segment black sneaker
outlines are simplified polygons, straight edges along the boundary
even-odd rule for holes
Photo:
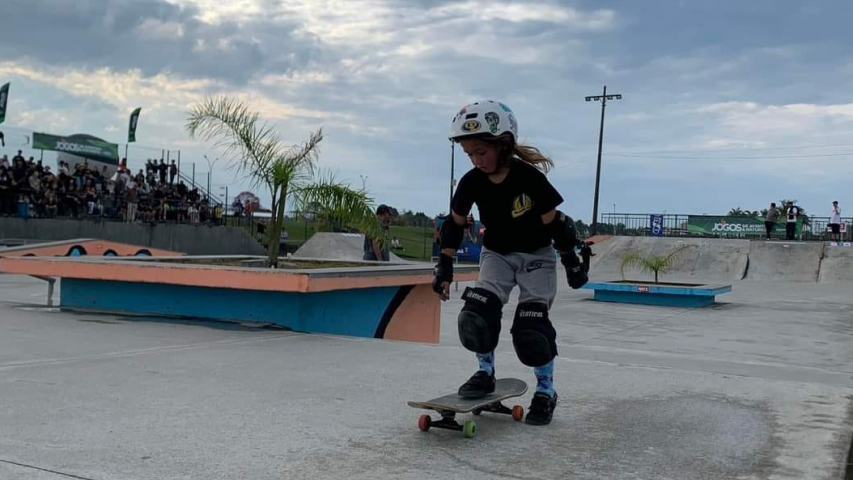
[[[527,414],[525,418],[525,422],[530,425],[546,425],[550,423],[557,403],[557,395],[555,391],[553,398],[549,396],[545,393],[541,392],[536,392],[533,397]]]
[[[483,371],[477,371],[472,377],[459,388],[458,393],[459,396],[467,399],[473,399],[482,398],[489,394],[494,392],[496,383],[494,373],[490,375]]]

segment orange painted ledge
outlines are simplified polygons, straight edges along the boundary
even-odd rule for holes
[[[433,278],[433,267],[429,265],[402,265],[354,268],[317,269],[313,270],[277,270],[209,265],[195,265],[160,263],[155,261],[78,257],[11,257],[0,260],[0,272],[50,277],[163,284],[232,289],[307,293],[351,289],[430,284]],[[475,265],[456,266],[454,277],[455,281],[473,281],[478,278],[479,267]]]

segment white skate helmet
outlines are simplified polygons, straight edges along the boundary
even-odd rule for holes
[[[512,136],[513,142],[517,143],[518,131],[517,121],[511,109],[505,104],[491,100],[483,100],[464,106],[454,117],[451,125],[450,140],[456,141],[464,137],[478,135],[488,135],[497,137],[509,132]]]

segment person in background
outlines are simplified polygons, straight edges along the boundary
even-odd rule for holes
[[[592,252],[591,247],[595,243],[591,241],[586,241],[582,243],[579,254],[581,255],[583,268],[584,273],[589,273],[590,267],[591,257],[595,256],[596,254]]]
[[[368,261],[390,261],[390,254],[388,242],[383,242],[378,239],[365,235],[363,247],[363,260]],[[392,217],[392,210],[389,206],[382,204],[377,208],[376,213],[377,221],[380,227],[380,231],[387,237]]]
[[[793,203],[789,201],[787,204],[786,211],[787,218],[786,225],[786,237],[788,241],[794,240],[796,231],[796,224],[799,214],[799,209],[793,205]]]
[[[838,205],[838,200],[832,202],[832,208],[830,216],[829,225],[831,230],[830,239],[832,241],[840,241],[841,235],[841,214],[840,209]]]
[[[169,181],[170,185],[174,185],[174,180],[178,173],[177,166],[175,163],[175,160],[171,160],[171,164],[169,167]]]
[[[767,240],[771,240],[771,237],[776,223],[778,219],[779,213],[775,202],[772,202],[769,208],[765,217],[765,227]]]
[[[127,203],[127,211],[125,221],[129,223],[134,223],[136,219],[138,204],[138,188],[134,180],[131,178],[126,184],[125,193],[125,199]]]

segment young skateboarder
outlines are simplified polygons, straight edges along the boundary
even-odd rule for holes
[[[461,243],[467,216],[473,204],[477,205],[485,229],[484,244],[480,260],[480,274],[474,288],[466,288],[462,297],[465,302],[458,319],[458,329],[462,346],[476,353],[479,365],[477,372],[459,388],[459,395],[468,398],[483,397],[495,390],[495,349],[498,344],[503,306],[507,303],[511,290],[518,285],[520,292],[511,330],[514,349],[522,363],[533,368],[538,383],[526,419],[527,424],[544,425],[550,423],[558,399],[553,382],[554,359],[557,355],[556,332],[549,318],[549,311],[556,294],[556,247],[567,273],[569,285],[576,290],[588,281],[574,250],[579,244],[572,219],[555,208],[564,201],[544,175],[554,164],[535,147],[518,143],[517,120],[509,106],[486,99],[463,107],[452,120],[450,139],[459,144],[472,161],[473,167],[460,181],[452,201],[452,211],[441,227],[440,254],[432,287],[444,301],[449,297],[449,286],[453,278],[453,255]]]

